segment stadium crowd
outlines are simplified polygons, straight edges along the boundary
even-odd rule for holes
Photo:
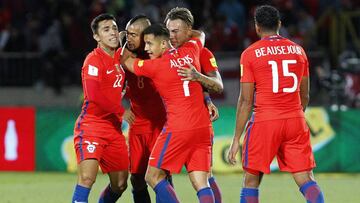
[[[282,27],[280,34],[303,46],[307,51],[322,52],[321,56],[310,60],[312,65],[311,74],[313,78],[312,93],[322,91],[327,93],[331,89],[338,89],[342,90],[332,94],[338,95],[338,92],[347,94],[336,98],[349,97],[351,101],[343,101],[351,106],[359,106],[360,90],[351,85],[359,83],[358,73],[350,76],[338,72],[337,68],[347,64],[346,59],[350,57],[359,58],[359,53],[352,40],[347,41],[344,53],[335,59],[329,54],[331,35],[331,18],[321,24],[317,24],[321,17],[332,8],[331,13],[343,11],[352,11],[360,9],[360,1],[352,0],[276,0],[272,1],[266,0],[204,0],[198,1],[158,0],[59,0],[1,0],[0,5],[0,52],[36,52],[41,54],[43,63],[39,80],[55,88],[56,92],[60,94],[62,85],[73,84],[80,84],[79,74],[82,61],[90,49],[95,46],[88,28],[91,19],[104,12],[108,12],[114,15],[121,30],[125,28],[125,23],[131,18],[138,14],[142,13],[148,16],[155,22],[162,22],[167,12],[172,8],[177,6],[190,8],[195,18],[195,28],[206,31],[206,45],[212,52],[231,51],[241,53],[246,47],[258,39],[253,24],[253,15],[255,6],[263,4],[270,4],[278,8],[282,15]],[[352,22],[356,25],[360,22],[358,17]],[[354,26],[358,35],[359,35],[359,26]],[[336,79],[340,78],[347,82],[342,82]]]

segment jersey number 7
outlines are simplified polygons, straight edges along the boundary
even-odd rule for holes
[[[298,84],[298,79],[295,73],[291,72],[289,72],[289,68],[288,65],[291,64],[295,64],[298,62],[295,60],[282,60],[282,64],[283,74],[284,77],[292,77],[294,81],[294,85],[290,88],[283,88],[283,92],[291,93],[296,91]],[[272,79],[273,87],[272,89],[274,93],[278,93],[279,91],[279,83],[278,68],[278,64],[275,62],[277,61],[268,61],[268,64],[271,65],[272,73]]]

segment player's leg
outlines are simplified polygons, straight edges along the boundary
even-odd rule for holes
[[[149,193],[147,187],[148,187],[145,180],[145,174],[133,173],[132,173],[130,179],[132,186],[133,187],[132,192],[134,203],[150,203],[151,201]]]
[[[149,165],[146,173],[145,178],[146,182],[153,188],[156,194],[156,202],[159,203],[178,203],[179,201],[173,188],[170,184],[166,179],[167,173],[163,170]]]
[[[210,173],[208,173],[208,180],[210,187],[212,190],[214,195],[215,201],[215,203],[222,203],[222,198],[221,191],[216,181],[214,176],[213,176],[210,171]]]
[[[291,172],[296,183],[299,187],[301,192],[305,198],[308,203],[320,203],[324,202],[324,198],[320,188],[315,181],[312,170],[315,166],[314,156],[313,155],[310,142],[310,131],[306,123],[304,118],[294,118],[292,119],[287,119],[284,129],[285,138],[286,140],[282,143],[278,153],[278,161],[280,170],[285,171]]]
[[[215,202],[214,194],[212,190],[209,186],[208,175],[210,173],[212,157],[212,129],[208,127],[202,128],[194,130],[192,135],[190,135],[191,139],[190,148],[191,146],[191,152],[188,157],[186,163],[186,168],[189,173],[189,177],[193,187],[197,191],[197,195],[200,203],[206,203],[210,202],[211,203]]]
[[[88,198],[92,185],[95,183],[96,177],[98,170],[98,161],[95,159],[88,159],[81,161],[78,165],[78,177],[77,184],[74,191],[72,199],[72,202],[88,202]]]
[[[320,188],[315,181],[312,170],[308,171],[298,172],[292,174],[295,181],[298,186],[300,191],[304,196],[308,203],[322,203],[324,202],[324,198],[322,192]]]
[[[95,182],[98,170],[100,157],[102,156],[103,150],[103,140],[98,137],[100,136],[90,133],[95,136],[89,136],[88,131],[78,130],[74,130],[74,146],[77,158],[78,168],[78,177],[77,184],[74,191],[72,201],[83,202],[88,202],[88,196],[92,186]]]
[[[211,188],[214,195],[215,201],[215,203],[222,203],[222,198],[221,191],[215,179],[215,178],[212,173],[212,171],[210,168],[210,172],[208,174],[208,180],[210,187]],[[214,136],[214,132],[212,129],[211,144],[211,168],[213,165],[213,154]]]
[[[270,164],[275,156],[281,142],[280,130],[282,125],[281,121],[266,121],[257,123],[249,122],[246,129],[242,151],[242,163],[244,171],[244,175],[243,184],[240,195],[240,203],[257,203],[259,200],[259,189],[258,189],[262,179],[263,173],[270,173]]]
[[[145,179],[149,185],[153,188],[156,194],[156,198],[157,202],[180,202],[176,196],[174,189],[166,179],[167,175],[170,173],[179,173],[184,163],[186,158],[189,153],[188,140],[187,142],[188,137],[181,132],[169,132],[163,131],[158,137],[151,153],[146,174]]]
[[[128,170],[129,166],[128,149],[125,141],[125,137],[119,132],[108,133],[107,144],[104,148],[102,157],[99,163],[103,173],[107,173],[109,177],[110,182],[105,188],[101,194],[99,198],[99,203],[113,203],[117,201],[121,197],[122,193],[126,190],[127,186]]]
[[[189,177],[193,187],[197,192],[197,195],[200,203],[213,203],[215,202],[214,195],[212,190],[209,186],[208,181],[208,172],[206,171],[192,171],[190,172],[189,173]]]
[[[126,190],[127,186],[128,171],[126,170],[122,170],[124,171],[120,171],[110,172],[108,174],[110,182],[110,183],[103,191],[99,199],[99,203],[114,203],[121,197],[122,193]]]
[[[263,175],[264,174],[260,172],[255,170],[248,169],[244,169],[243,185],[241,190],[240,199],[240,203],[258,203],[259,199],[259,191],[258,189],[260,185]]]
[[[130,179],[132,186],[132,192],[134,203],[150,203],[151,201],[147,186],[145,179],[145,172],[146,172],[149,155],[151,151],[148,149],[147,144],[148,139],[153,135],[149,133],[143,134],[138,134],[133,132],[131,127],[130,129],[129,134],[129,151],[131,159],[130,162],[130,172],[131,174]]]

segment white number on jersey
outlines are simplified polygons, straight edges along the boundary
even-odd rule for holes
[[[191,96],[190,95],[189,84],[189,81],[184,81],[183,84],[183,88],[185,97]]]
[[[291,93],[296,91],[298,83],[298,79],[295,73],[291,72],[289,72],[289,68],[288,65],[291,64],[295,64],[298,62],[295,60],[282,60],[282,64],[283,76],[288,77],[292,77],[294,81],[294,85],[290,88],[283,88],[283,92]],[[279,84],[278,67],[278,63],[277,65],[276,61],[268,61],[268,64],[271,65],[272,71],[272,75],[273,91],[274,93],[278,93],[279,91]]]
[[[116,74],[116,79],[113,85],[114,88],[121,87],[122,77],[121,73],[120,75],[119,73],[117,76]]]

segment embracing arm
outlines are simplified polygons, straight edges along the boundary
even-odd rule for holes
[[[209,76],[203,74],[196,70],[196,69],[192,64],[188,64],[189,68],[184,67],[180,67],[177,71],[178,71],[178,75],[184,77],[180,80],[187,81],[196,81],[200,83],[206,89],[211,92],[220,93],[223,91],[223,85],[221,77],[218,71],[215,71],[208,73]]]
[[[202,44],[203,47],[205,44],[205,33],[203,31],[197,30],[192,30],[191,37],[192,38],[198,38]]]
[[[88,100],[97,104],[100,108],[109,113],[122,113],[124,110],[121,105],[121,101],[117,102],[119,103],[114,103],[111,101],[102,93],[99,82],[95,80],[87,79],[85,81],[85,87],[84,91],[88,92],[87,93]]]

